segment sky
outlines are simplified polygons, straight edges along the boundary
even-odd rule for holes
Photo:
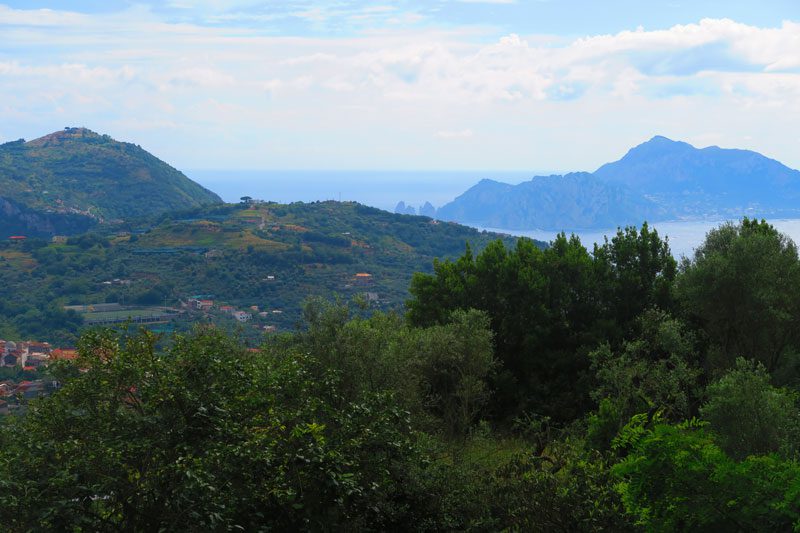
[[[178,168],[190,169],[589,170],[621,157],[628,149],[658,134],[692,143],[755,150],[800,169],[800,1],[796,0],[426,0],[333,1],[179,0],[162,2],[114,0],[0,1],[0,141],[32,139],[67,126],[83,126],[141,146]]]

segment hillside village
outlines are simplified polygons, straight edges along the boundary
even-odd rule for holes
[[[33,341],[16,341],[0,339],[0,415],[6,415],[22,408],[27,400],[47,395],[58,387],[58,383],[46,374],[46,367],[52,362],[65,360],[69,361],[77,359],[77,351],[73,348],[56,348],[47,342]]]
[[[249,323],[255,319],[255,324],[252,324],[254,328],[262,330],[267,333],[272,333],[277,331],[277,326],[265,322],[275,315],[280,315],[284,312],[281,309],[263,310],[257,305],[248,306],[248,310],[241,310],[231,305],[221,304],[212,299],[211,295],[196,295],[189,298],[180,305],[191,313],[200,313],[206,318],[212,318],[215,316],[228,316],[242,324]]]

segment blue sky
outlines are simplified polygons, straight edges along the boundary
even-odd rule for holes
[[[532,169],[589,170],[620,156],[631,146],[659,134],[705,146],[710,144],[759,150],[796,168],[800,166],[800,1],[625,0],[363,1],[335,1],[177,0],[164,2],[0,0],[0,141],[38,136],[68,125],[81,125],[142,145],[179,168],[412,169]]]
[[[342,21],[349,15],[361,15],[367,10],[385,14],[387,19],[399,13],[416,13],[423,17],[417,20],[417,24],[459,27],[472,25],[492,26],[499,32],[532,33],[574,36],[616,32],[641,26],[651,29],[695,22],[704,18],[729,18],[752,25],[775,26],[787,19],[796,18],[800,10],[800,4],[793,0],[768,0],[764,2],[749,0],[571,0],[492,0],[386,1],[381,2],[347,1],[315,2],[311,1],[201,1],[181,0],[160,2],[113,0],[23,0],[4,3],[18,9],[34,9],[41,8],[99,14],[118,12],[137,6],[145,6],[168,21],[200,24],[249,26],[258,19],[246,17],[266,16],[281,23],[265,29],[283,35],[340,35],[355,31],[360,27],[354,20]],[[311,19],[306,15],[316,10],[333,16],[325,24]],[[373,23],[381,17],[372,17]]]

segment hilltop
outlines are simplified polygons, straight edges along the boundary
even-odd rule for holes
[[[85,128],[67,128],[28,142],[22,139],[0,145],[0,232],[2,237],[18,232],[33,235],[69,234],[84,231],[95,223],[150,216],[178,209],[184,209],[221,202],[220,198],[137,145],[118,141]]]
[[[698,149],[687,143],[658,136],[629,150],[620,160],[602,166],[594,172],[594,177],[607,182],[622,185],[633,191],[646,195],[658,204],[670,209],[676,216],[696,216],[729,215],[739,217],[745,214],[772,215],[797,215],[800,198],[800,172],[754,151],[722,148],[715,146]]]
[[[593,173],[587,172],[535,177],[528,181],[515,185],[483,180],[437,211],[437,217],[487,227],[515,229],[603,229],[647,220],[651,222],[691,218],[738,218],[744,215],[753,216],[788,217],[800,215],[800,172],[753,151],[720,148],[715,146],[699,149],[687,143],[657,136],[629,150],[620,160],[603,165]]]
[[[280,203],[225,204],[166,214],[148,225],[130,225],[124,232],[117,228],[70,238],[65,244],[32,240],[19,244],[0,242],[0,301],[17,301],[14,306],[0,308],[0,330],[14,336],[68,341],[81,328],[81,317],[63,311],[64,306],[114,302],[127,305],[176,307],[193,295],[205,295],[218,304],[249,310],[253,305],[270,316],[247,323],[247,330],[258,334],[257,326],[273,325],[280,329],[290,329],[300,320],[302,302],[310,296],[351,298],[359,295],[367,299],[371,308],[402,311],[414,271],[432,272],[434,258],[454,258],[462,255],[468,242],[476,252],[498,237],[513,245],[513,238],[419,216],[399,215],[351,202]],[[177,327],[189,326],[193,317]],[[16,297],[25,293],[25,301]]]

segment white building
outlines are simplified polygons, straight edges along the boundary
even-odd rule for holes
[[[237,311],[233,313],[233,317],[240,322],[246,322],[252,319],[252,317],[251,313],[249,313],[242,311]]]

